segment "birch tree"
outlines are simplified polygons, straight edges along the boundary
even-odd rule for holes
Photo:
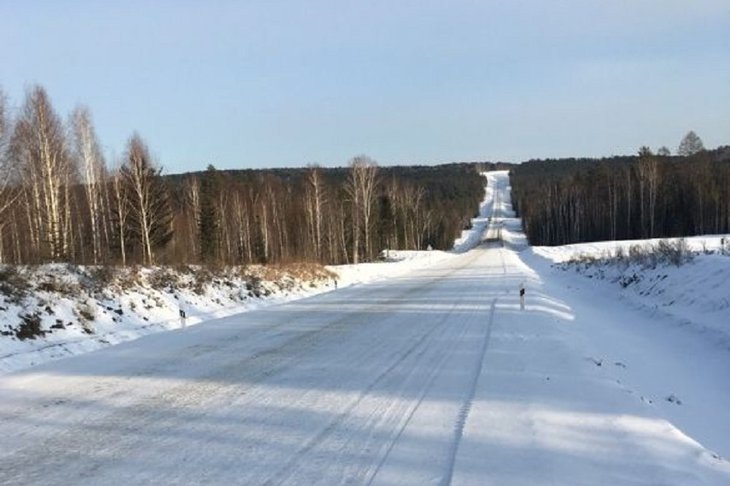
[[[361,235],[366,259],[370,257],[371,247],[370,237],[372,212],[375,201],[377,180],[376,181],[377,164],[367,156],[357,156],[350,163],[350,172],[345,187],[351,203],[352,213],[352,259],[355,264],[359,262],[360,256],[360,247]]]
[[[118,244],[120,254],[119,255],[122,265],[126,265],[127,259],[126,243],[128,238],[127,234],[127,230],[129,210],[129,198],[124,183],[121,172],[121,168],[118,168],[112,172],[111,181],[113,200],[113,215],[116,231],[116,236],[115,243]]]
[[[186,249],[186,254],[193,257],[196,261],[200,254],[199,247],[200,239],[199,235],[200,229],[200,182],[197,175],[186,177],[183,183],[183,193],[181,209],[185,223],[185,232],[184,245]],[[182,238],[178,233],[177,238]]]
[[[72,127],[75,153],[82,182],[88,211],[88,225],[90,229],[92,246],[92,264],[98,264],[101,256],[102,240],[102,220],[104,216],[103,205],[103,189],[105,174],[105,165],[96,134],[93,125],[90,112],[87,108],[82,106],[75,109],[72,115]]]
[[[154,165],[146,145],[138,134],[134,134],[129,140],[124,164],[121,169],[121,173],[124,189],[129,196],[129,233],[140,246],[143,264],[152,265],[155,261],[154,248],[167,244],[172,236],[172,217],[167,194],[160,177],[161,169]]]
[[[48,258],[53,261],[63,260],[68,254],[69,247],[68,220],[68,194],[66,185],[71,183],[72,175],[72,165],[67,149],[63,126],[59,117],[52,107],[47,94],[42,87],[36,86],[28,92],[13,134],[12,145],[12,152],[23,179],[23,184],[28,196],[30,226],[37,232],[40,258]]]
[[[8,164],[8,145],[10,126],[6,111],[6,99],[1,89],[0,92],[0,225],[2,225],[2,217],[4,212],[11,206],[18,196],[16,187],[12,187],[11,182],[12,177],[11,173],[11,169]]]
[[[0,91],[0,263],[5,262],[4,247],[4,239],[5,227],[10,218],[6,217],[5,213],[10,213],[10,210],[20,194],[16,183],[14,186],[11,181],[12,177],[11,170],[8,163],[8,145],[10,126],[6,111],[6,99],[1,89]]]
[[[323,231],[323,207],[326,202],[325,187],[322,177],[320,168],[315,165],[310,167],[306,177],[305,196],[305,206],[308,222],[310,241],[313,248],[313,256],[319,260],[323,254],[323,239],[322,235]]]

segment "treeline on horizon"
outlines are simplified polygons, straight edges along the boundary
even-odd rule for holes
[[[590,241],[676,237],[730,232],[730,146],[706,151],[697,135],[691,132],[684,138],[676,156],[671,156],[665,147],[655,153],[643,146],[637,155],[595,159],[561,159],[533,160],[513,167],[510,173],[514,208],[522,218],[525,234],[532,245],[559,245]]]
[[[108,164],[103,155],[88,108],[77,107],[65,123],[54,109],[44,88],[37,86],[29,89],[18,112],[10,114],[5,96],[0,91],[0,263],[23,264],[62,262],[81,264],[197,264],[234,265],[307,261],[334,264],[373,261],[382,249],[448,249],[477,212],[484,193],[485,180],[478,171],[499,167],[493,164],[462,163],[432,166],[382,167],[366,156],[354,157],[345,168],[306,167],[297,169],[217,170],[212,166],[197,173],[166,175],[152,157],[145,141],[136,133],[130,137],[122,157]]]
[[[486,183],[474,163],[460,163],[432,166],[410,166],[380,167],[367,156],[357,156],[345,168],[327,168],[317,167],[278,169],[218,170],[210,166],[205,172],[167,176],[177,217],[176,233],[184,236],[169,250],[174,253],[200,255],[203,261],[246,262],[315,261],[325,263],[353,263],[375,260],[383,249],[423,250],[429,247],[447,250],[478,211]]]

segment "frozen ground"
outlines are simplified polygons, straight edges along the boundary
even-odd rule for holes
[[[492,211],[478,247],[461,253],[403,255],[401,269],[380,279],[354,275],[347,288],[163,333],[0,377],[0,484],[496,484],[619,484],[642,485],[730,484],[728,425],[728,352],[690,326],[673,326],[640,306],[627,306],[610,281],[600,282],[552,267],[552,261],[527,248],[510,209],[507,173],[489,173]],[[520,312],[516,290],[521,282],[527,286],[527,309]],[[671,392],[683,403],[663,399]]]

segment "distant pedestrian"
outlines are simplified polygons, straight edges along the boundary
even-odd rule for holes
[[[338,288],[338,280],[336,279],[334,279],[334,286],[337,291]]]
[[[525,290],[524,283],[521,283],[520,286],[519,290],[520,302],[520,308],[521,310],[525,310]]]

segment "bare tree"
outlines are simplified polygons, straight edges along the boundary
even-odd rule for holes
[[[4,262],[4,249],[3,245],[4,241],[3,236],[5,227],[9,220],[4,215],[11,207],[19,197],[20,193],[16,184],[12,184],[11,169],[8,164],[8,142],[10,134],[10,124],[6,112],[6,99],[4,93],[0,89],[0,263]]]
[[[29,214],[32,226],[38,234],[38,242],[41,259],[44,255],[55,261],[65,258],[68,254],[70,237],[69,233],[68,186],[71,182],[73,169],[66,145],[63,126],[58,116],[53,109],[45,90],[38,86],[29,91],[14,130],[12,141],[12,153],[21,173],[31,206]]]
[[[10,123],[7,116],[6,109],[6,99],[4,93],[0,89],[0,219],[3,214],[13,203],[18,197],[17,187],[13,187],[11,183],[12,176],[11,169],[8,164],[8,143],[10,135]]]
[[[644,208],[644,190],[646,187],[648,207],[646,214],[648,218],[648,234],[644,235],[651,238],[655,236],[655,227],[657,199],[659,180],[658,162],[655,156],[648,151],[640,153],[638,169],[641,191],[642,203],[642,225],[645,225]]]
[[[236,262],[240,264],[246,261],[251,262],[251,244],[250,225],[243,195],[239,189],[233,192],[232,204],[233,222],[235,229],[236,246],[237,250],[236,255]]]
[[[322,177],[320,168],[315,165],[311,165],[306,178],[305,195],[305,210],[307,215],[310,239],[313,249],[314,258],[321,259],[323,252],[322,244],[323,242],[323,212],[326,201],[325,186]]]
[[[671,153],[669,149],[665,146],[661,146],[657,151],[657,155],[661,157],[667,157],[671,155]]]
[[[690,156],[704,150],[704,146],[702,141],[698,135],[693,131],[689,131],[684,137],[680,143],[679,148],[678,146],[677,154],[681,156]]]
[[[362,232],[365,258],[370,258],[371,250],[370,232],[373,206],[375,202],[377,179],[377,163],[366,156],[359,156],[352,159],[350,163],[350,172],[345,187],[352,206],[352,246],[353,263],[358,263],[360,254],[360,238]]]
[[[124,164],[121,169],[121,174],[125,189],[129,195],[129,202],[130,236],[134,236],[136,241],[141,245],[143,263],[150,265],[154,263],[154,248],[166,244],[172,236],[171,221],[172,217],[165,189],[160,178],[161,169],[156,167],[153,163],[147,146],[138,134],[134,134],[129,140]]]
[[[92,122],[90,111],[85,107],[77,107],[73,112],[71,120],[75,152],[84,188],[84,192],[88,209],[92,246],[92,260],[94,264],[98,264],[101,256],[102,240],[102,220],[104,216],[103,205],[103,189],[105,174],[105,164]]]
[[[400,210],[402,198],[401,187],[397,179],[393,176],[387,184],[385,188],[385,192],[388,203],[388,214],[389,220],[387,226],[389,230],[387,247],[393,249],[399,248],[399,232]]]
[[[119,246],[120,256],[122,265],[126,265],[127,261],[126,243],[127,239],[127,224],[129,212],[129,198],[125,188],[120,168],[118,168],[112,172],[111,180],[113,199],[113,211],[116,229],[116,239]]]

